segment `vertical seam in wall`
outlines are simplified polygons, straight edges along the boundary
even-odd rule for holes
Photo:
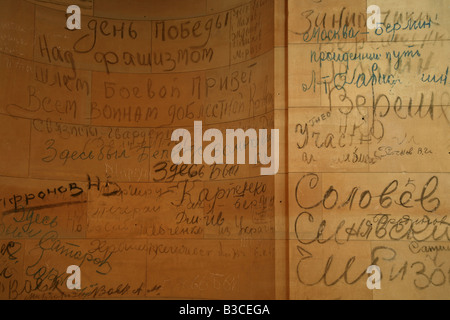
[[[148,285],[148,251],[147,251],[145,255],[145,282],[144,297],[147,297]],[[144,241],[146,241],[146,247],[149,248],[149,240],[148,238]]]
[[[230,12],[230,18],[229,23],[230,21],[229,30],[229,38],[228,42],[229,46],[229,58],[228,67],[232,66],[231,65],[231,61],[232,43],[231,39],[232,37],[232,28],[233,18],[232,9],[231,9],[227,12]]]
[[[367,172],[370,173],[371,171],[371,167],[369,159],[370,157],[370,141],[369,134],[370,136],[370,131],[368,128],[367,136],[368,134],[367,141],[367,160],[368,158],[367,165]],[[366,27],[365,32],[367,32],[368,31],[367,26],[367,9],[368,5],[367,2],[368,0],[365,1],[366,5],[365,7],[366,17]],[[364,38],[362,42],[363,44],[363,50],[365,46],[365,42],[366,44],[368,39],[368,34],[366,34],[364,35],[365,39]],[[364,118],[365,116],[365,120],[363,121],[367,121],[368,116],[369,112],[369,107],[367,106],[365,106],[366,112]],[[358,49],[358,41],[356,37],[355,42],[356,49],[355,47],[356,52],[355,50],[356,53]],[[373,87],[372,85],[372,89],[373,91]]]
[[[370,155],[370,142],[368,142],[368,150],[367,148],[368,155],[368,159]],[[368,1],[368,0],[365,1],[366,5],[365,7],[366,15],[367,13]],[[372,252],[372,241],[370,241],[369,244],[370,252]],[[365,41],[367,44],[368,40],[368,34],[366,34],[365,37],[366,37]],[[372,290],[372,300],[374,300],[374,291],[376,290]],[[370,172],[370,165],[368,161],[368,172]],[[366,16],[366,30],[365,30],[367,33],[367,15]],[[358,43],[356,40],[356,45],[357,47]],[[368,108],[367,106],[367,110],[368,112]]]
[[[93,85],[93,72],[95,72],[91,69],[90,71],[89,69],[90,77],[90,91],[88,109],[88,117],[89,121],[87,125],[92,126],[92,97],[93,89],[92,91]],[[96,17],[95,10],[95,0],[92,0],[92,17]],[[87,220],[87,216],[86,214],[86,218]]]
[[[33,120],[31,118],[29,121],[29,134],[28,151],[28,162],[27,177],[30,178],[30,174],[31,158],[31,148],[32,130],[32,124]]]
[[[284,82],[285,90],[284,88],[285,100],[285,170],[286,174],[285,181],[285,223],[286,251],[286,262],[285,266],[286,278],[286,299],[290,300],[290,249],[289,217],[290,208],[289,207],[289,138],[289,94],[289,84],[288,82],[289,62],[288,45],[289,47],[288,38],[289,2],[288,4],[289,0],[284,0],[285,6],[284,22],[285,26],[284,39],[284,46],[285,54],[284,52],[285,63],[284,70],[285,68]]]
[[[28,155],[28,168],[27,177],[31,178],[30,177],[31,157],[31,151],[32,131],[32,125],[33,121],[34,120],[30,119],[29,124],[30,129],[29,132],[29,136]],[[33,17],[34,18],[33,25],[33,38],[32,53],[32,57],[34,63],[35,44],[36,42],[36,12],[36,6],[37,5],[33,4],[33,12],[34,10]]]
[[[148,156],[149,156],[147,168],[147,177],[145,180],[146,182],[151,183],[151,162],[152,164],[151,155],[151,132],[152,128],[147,128],[149,145],[150,147],[148,150]],[[153,19],[149,19],[150,25],[150,52],[153,53]],[[153,63],[151,63],[150,66],[150,74],[153,74]],[[146,260],[146,280],[147,278],[147,258]],[[146,281],[146,287],[147,285],[147,279]],[[147,241],[147,246],[148,244],[148,239]],[[146,292],[145,295],[146,297]]]
[[[90,81],[90,93],[88,98],[89,100],[89,102],[87,110],[88,113],[87,116],[89,120],[88,123],[89,126],[92,126],[92,97],[93,89],[92,91],[93,85],[93,71],[91,70],[89,71]]]

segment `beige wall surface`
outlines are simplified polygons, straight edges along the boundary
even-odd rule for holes
[[[290,0],[288,6],[287,38],[288,42],[288,128],[289,240],[289,289],[291,299],[449,299],[450,271],[448,216],[450,212],[449,179],[450,116],[448,82],[448,19],[450,12],[447,1],[371,1],[349,0],[301,1]],[[380,289],[368,290],[366,269],[372,265],[378,266],[381,272]],[[370,4],[380,7],[380,24],[378,29],[368,29],[367,18],[373,18],[373,12],[366,14]]]
[[[445,1],[398,1],[314,0],[141,0],[121,1],[91,0],[0,0],[0,285],[0,299],[446,299],[450,299],[450,235],[447,218],[450,211],[449,149],[450,97],[448,92],[449,8]],[[226,129],[268,129],[270,134],[264,146],[273,152],[272,129],[279,130],[279,169],[275,175],[261,175],[262,163],[250,164],[250,154],[244,164],[173,164],[170,152],[179,143],[170,139],[175,129],[184,128],[195,138],[194,121],[202,121],[203,130],[218,129],[225,136]],[[81,11],[81,29],[69,30],[66,26],[68,5],[78,5]],[[367,7],[372,4],[380,7],[381,27],[375,31],[367,28]],[[381,269],[381,289],[368,289],[366,268],[375,264]],[[67,267],[73,265],[81,267],[81,288],[72,290],[67,287]],[[250,149],[252,140],[235,148]]]

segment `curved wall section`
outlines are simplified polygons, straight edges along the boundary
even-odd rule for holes
[[[52,298],[74,299],[111,298],[150,298],[275,299],[274,176],[260,176],[261,165],[241,164],[207,164],[173,165],[170,154],[176,143],[170,140],[174,129],[185,128],[194,136],[194,121],[202,121],[203,131],[212,128],[219,129],[225,137],[226,129],[271,129],[274,125],[274,1],[172,1],[170,6],[164,1],[79,1],[81,12],[81,30],[70,31],[66,27],[66,7],[76,1],[3,0],[0,22],[0,130],[3,140],[0,146],[0,246],[11,248],[9,256],[0,256],[5,276],[0,278],[0,297],[5,299]],[[81,289],[67,289],[67,268],[72,264],[81,268]],[[235,147],[248,149],[251,142]]]

